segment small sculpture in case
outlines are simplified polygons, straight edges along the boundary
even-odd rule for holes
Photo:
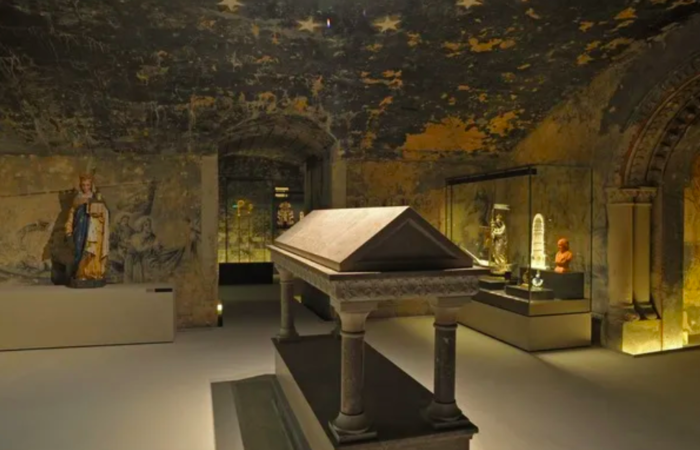
[[[573,258],[573,254],[569,246],[569,242],[567,238],[562,238],[557,241],[558,251],[555,258],[555,272],[560,273],[565,273],[570,272],[570,264]]]

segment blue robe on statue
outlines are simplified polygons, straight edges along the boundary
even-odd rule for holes
[[[88,213],[88,203],[85,203],[75,208],[73,220],[73,225],[72,229],[74,245],[75,247],[73,265],[71,269],[71,275],[74,276],[83,257],[85,249],[90,221],[90,217]]]

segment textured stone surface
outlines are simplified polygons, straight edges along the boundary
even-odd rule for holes
[[[321,149],[339,142],[344,153],[420,157],[446,153],[483,154],[509,149],[573,88],[581,86],[634,42],[651,37],[699,9],[694,0],[633,3],[622,1],[562,3],[556,1],[518,2],[507,7],[496,1],[443,1],[436,3],[310,1],[163,0],[110,2],[41,2],[10,0],[0,6],[1,109],[4,136],[20,146],[27,142],[43,148],[79,149],[100,147],[139,152],[216,149],[223,140],[231,150],[247,149],[251,139],[262,136],[271,146],[283,136],[297,137]],[[246,121],[270,114],[295,115],[295,120]]]

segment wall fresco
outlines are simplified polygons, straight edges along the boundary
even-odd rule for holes
[[[64,226],[79,173],[95,169],[96,185],[104,197],[111,214],[110,256],[107,277],[109,283],[171,282],[175,284],[177,302],[184,301],[183,295],[192,294],[193,286],[208,284],[200,276],[202,261],[202,237],[201,222],[202,200],[200,165],[197,158],[137,157],[133,158],[16,157],[0,157],[1,191],[9,193],[0,197],[0,284],[65,284],[71,263],[72,243],[65,236]],[[193,319],[188,311],[180,316],[183,321],[207,322],[209,312]],[[200,301],[216,302],[200,292]],[[176,172],[182,177],[176,180],[167,176]]]

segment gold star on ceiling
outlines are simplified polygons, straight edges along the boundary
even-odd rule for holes
[[[479,6],[483,5],[482,1],[480,0],[458,0],[455,6],[459,6],[468,9],[474,6]]]
[[[379,30],[379,32],[384,33],[390,31],[398,31],[398,26],[401,21],[397,19],[387,16],[386,15],[383,19],[377,20],[373,22],[373,26]]]
[[[218,3],[218,5],[224,8],[229,10],[231,12],[235,12],[239,9],[238,8],[243,6],[245,5],[237,0],[223,0]]]
[[[298,27],[298,31],[307,31],[313,33],[318,28],[322,26],[320,23],[314,21],[312,17],[310,17],[305,20],[301,21],[297,20]]]

